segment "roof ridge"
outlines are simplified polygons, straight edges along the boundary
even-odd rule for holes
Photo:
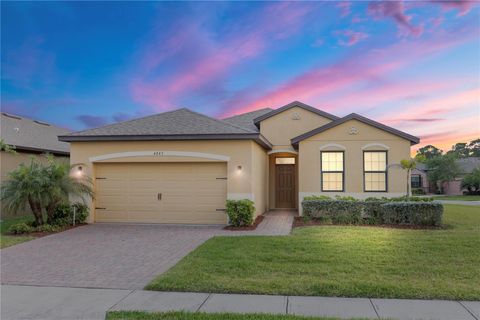
[[[208,119],[213,120],[224,125],[227,125],[244,131],[247,133],[251,133],[254,131],[247,131],[247,130],[243,128],[226,122],[219,119],[214,118],[186,108],[182,108],[192,113],[203,117]]]
[[[247,115],[253,113],[265,110],[269,110],[271,111],[275,110],[269,107],[265,107],[265,108],[255,110],[239,114],[234,115],[226,118],[220,119],[223,120],[228,120],[233,118]]]
[[[178,108],[180,109],[171,110],[159,113],[157,113],[141,117],[123,121],[113,123],[97,127],[85,129],[79,131],[71,132],[71,134],[76,134],[85,132],[94,129],[106,128],[120,124],[128,123],[131,122],[161,115],[178,111],[183,110],[183,109],[188,110],[187,108]]]

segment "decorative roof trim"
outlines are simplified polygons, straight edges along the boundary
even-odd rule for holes
[[[298,101],[295,101],[288,104],[263,115],[258,117],[253,120],[255,125],[259,127],[260,122],[278,114],[290,109],[294,107],[298,107],[316,114],[322,116],[331,120],[336,120],[340,118],[336,116],[308,105]]]
[[[344,117],[336,120],[320,127],[303,134],[290,140],[293,146],[297,147],[299,142],[320,133],[344,123],[350,120],[357,120],[371,126],[398,136],[410,141],[412,145],[417,144],[421,141],[419,138],[401,131],[385,125],[370,119],[362,116],[355,113],[352,113]]]
[[[346,150],[346,147],[342,145],[334,143],[327,143],[329,144],[322,145],[320,148],[320,150],[324,150],[330,148],[337,148],[342,150]]]
[[[166,135],[96,135],[86,136],[88,135],[81,136],[65,135],[57,137],[60,141],[69,142],[96,141],[170,141],[193,140],[253,140],[266,149],[271,150],[273,145],[262,135],[258,133],[248,133],[242,134],[210,134]]]

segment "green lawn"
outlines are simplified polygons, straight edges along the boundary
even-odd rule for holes
[[[480,215],[478,207],[446,205],[444,222],[448,227],[441,230],[418,230],[371,227],[339,226],[307,227],[295,229],[291,236],[263,237],[218,237],[211,239],[198,248],[166,273],[153,280],[146,289],[154,290],[248,293],[267,294],[400,298],[480,300]]]
[[[336,320],[340,318],[322,317],[308,317],[289,315],[250,314],[215,313],[210,314],[197,312],[198,313],[178,312],[154,313],[135,311],[116,311],[114,312],[108,312],[107,315],[106,320]]]
[[[435,199],[440,200],[451,200],[470,201],[480,201],[480,195],[463,195],[453,196],[449,196],[437,195],[439,196],[434,196]]]
[[[8,228],[13,224],[24,222],[32,220],[31,216],[20,216],[18,217],[6,218],[2,218],[2,222],[0,224],[0,248],[4,248],[34,239],[34,237],[28,236],[13,236],[7,234]]]

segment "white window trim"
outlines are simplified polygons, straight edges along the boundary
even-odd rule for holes
[[[368,144],[362,147],[362,150],[365,150],[372,147],[378,147],[383,148],[387,150],[391,149],[390,148],[390,147],[384,144],[378,143],[372,143]]]

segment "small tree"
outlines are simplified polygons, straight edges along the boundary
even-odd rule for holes
[[[411,174],[412,170],[416,168],[416,163],[415,159],[404,159],[400,161],[400,166],[401,164],[402,169],[406,170],[407,174],[407,195],[406,193],[407,198],[411,197]]]
[[[467,174],[462,181],[462,189],[467,189],[470,195],[471,194],[475,194],[479,192],[480,192],[480,167],[479,167],[475,169],[471,172],[472,173]]]
[[[443,182],[453,180],[460,175],[461,171],[459,167],[456,162],[457,158],[454,154],[447,154],[433,158],[428,159],[426,163],[427,169],[427,175],[429,180],[435,183],[440,190],[443,188],[441,186]]]

